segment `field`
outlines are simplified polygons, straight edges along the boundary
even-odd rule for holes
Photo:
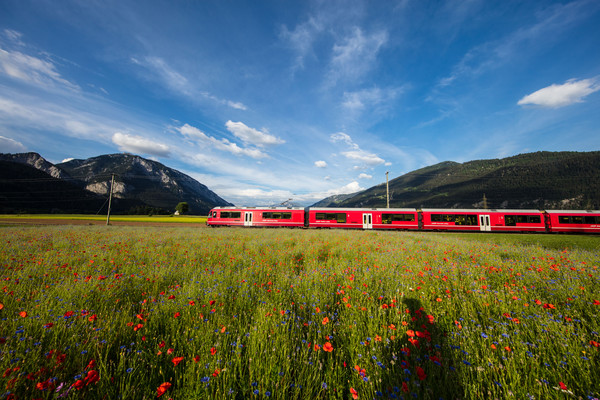
[[[407,232],[339,231],[275,229],[91,226],[6,226],[0,228],[0,399],[70,398],[149,399],[157,397],[179,399],[264,398],[287,399],[506,399],[591,399],[600,398],[600,256],[597,237],[538,235],[466,235]]]

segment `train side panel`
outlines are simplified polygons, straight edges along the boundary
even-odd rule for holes
[[[207,225],[212,226],[234,226],[257,227],[304,227],[305,223],[304,212],[304,208],[288,208],[278,207],[274,208],[230,207],[226,208],[222,207],[217,207],[210,211],[207,221]]]
[[[546,212],[546,219],[549,231],[556,233],[600,233],[600,211],[566,210],[551,210]]]
[[[308,212],[308,226],[312,228],[335,228],[358,229],[391,229],[418,230],[418,214],[416,209],[378,209],[358,208],[354,209],[340,208],[310,208]]]

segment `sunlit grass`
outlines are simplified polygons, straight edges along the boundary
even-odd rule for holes
[[[170,215],[155,215],[151,216],[143,215],[110,215],[110,221],[139,222],[175,223],[191,223],[206,224],[207,216]],[[106,221],[107,215],[60,214],[35,214],[17,215],[13,214],[1,215],[0,213],[0,219],[28,220],[37,219],[60,220],[72,220],[95,221]]]
[[[182,399],[217,398],[340,398],[429,398],[433,399],[528,398],[599,398],[600,289],[598,252],[571,246],[567,251],[503,240],[501,236],[483,235],[477,241],[467,236],[412,232],[164,228],[160,227],[0,227],[1,296],[0,325],[0,372],[2,376],[0,398],[101,398],[148,399],[158,397]]]

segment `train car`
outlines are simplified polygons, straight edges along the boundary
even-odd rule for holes
[[[490,232],[494,231],[503,232],[542,232],[546,231],[544,215],[540,210],[518,210],[460,209],[421,209],[421,216],[422,220],[421,225],[423,230],[475,231]]]
[[[263,208],[257,207],[217,207],[212,209],[209,213],[207,221],[207,225],[212,227],[221,226],[267,227],[305,227],[305,212],[304,208],[293,207],[267,207]]]
[[[600,233],[600,211],[570,210],[545,210],[546,224],[550,232],[561,233]]]
[[[312,228],[342,228],[365,229],[392,229],[415,230],[419,229],[418,214],[417,209],[403,208],[387,208],[383,209],[371,208],[310,208],[308,211],[308,226]]]

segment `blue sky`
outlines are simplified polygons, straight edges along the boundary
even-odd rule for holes
[[[0,152],[37,152],[52,162],[122,152],[133,153],[162,162],[193,177],[236,205],[276,204],[291,198],[303,206],[333,194],[354,192],[384,182],[387,170],[391,179],[418,168],[449,160],[463,162],[478,159],[500,158],[533,151],[600,151],[600,2],[596,0],[566,1],[499,1],[477,0],[443,1],[404,0],[394,1],[82,1],[4,0],[0,2]]]

